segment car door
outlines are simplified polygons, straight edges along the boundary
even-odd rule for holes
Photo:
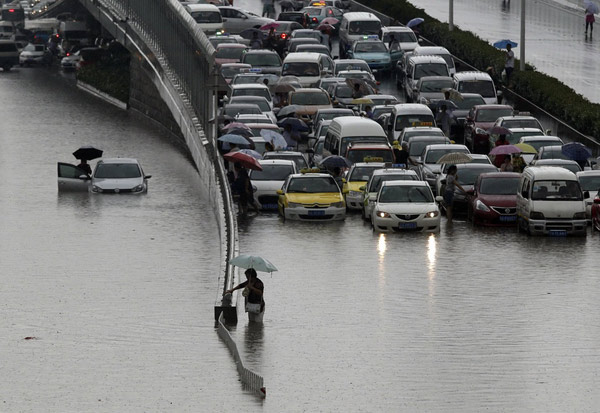
[[[59,162],[57,166],[58,184],[58,188],[59,192],[88,192],[91,180],[86,172],[74,165],[66,163]]]

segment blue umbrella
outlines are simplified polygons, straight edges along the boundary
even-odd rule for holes
[[[218,141],[230,143],[238,145],[249,145],[250,143],[247,139],[242,136],[234,134],[227,134],[218,138]]]
[[[288,118],[290,117],[286,118],[282,121],[278,123],[278,125],[283,127],[287,125],[291,125],[292,129],[301,132],[305,132],[309,130],[308,126],[302,120],[295,118]]]
[[[326,168],[336,168],[334,167],[346,168],[351,166],[351,164],[346,158],[336,155],[332,155],[325,158],[321,161],[320,165]]]
[[[251,156],[256,159],[259,160],[263,158],[261,154],[254,150],[250,149],[241,149],[238,151],[247,155]]]
[[[588,158],[592,156],[592,152],[589,148],[582,144],[578,142],[573,142],[562,145],[561,152],[570,159],[577,161],[584,161],[588,159]]]
[[[267,141],[271,142],[275,148],[279,147],[282,148],[286,148],[288,145],[284,137],[280,134],[272,130],[266,129],[261,129],[260,131],[260,135]]]
[[[513,48],[518,46],[518,43],[512,41],[507,39],[503,39],[505,40],[496,41],[498,42],[493,43],[493,46],[500,49],[505,49],[507,45],[509,45]]]
[[[422,18],[413,18],[405,25],[410,28],[411,28],[420,24],[425,20]]]

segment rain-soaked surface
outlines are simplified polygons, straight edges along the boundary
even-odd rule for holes
[[[600,60],[600,32],[596,26],[596,37],[586,36],[584,15],[582,7],[584,1],[564,0],[527,0],[526,5],[526,53],[525,60],[540,71],[557,78],[593,102],[600,103],[600,89],[598,83]],[[454,0],[454,23],[462,29],[470,31],[491,43],[503,39],[510,39],[519,43],[521,22],[521,0]],[[410,0],[414,5],[424,9],[430,15],[442,21],[448,21],[449,0]],[[515,57],[520,58],[520,47],[514,49]]]
[[[0,74],[0,99],[4,103],[0,133],[0,253],[1,363],[0,411],[222,411],[230,409],[256,411],[595,411],[599,405],[600,331],[597,308],[600,284],[597,280],[599,234],[591,234],[586,238],[530,238],[511,229],[477,229],[459,220],[436,235],[405,234],[377,235],[353,213],[342,223],[285,223],[272,213],[240,220],[241,251],[267,256],[280,270],[272,275],[263,275],[267,308],[263,325],[249,325],[244,316],[232,330],[248,367],[264,376],[268,397],[263,400],[241,389],[231,356],[214,331],[213,311],[218,265],[217,229],[197,175],[183,151],[158,129],[75,89],[60,73],[35,68]],[[139,197],[119,196],[57,195],[55,161],[70,161],[72,150],[85,143],[104,148],[106,156],[136,156],[151,177],[149,194]]]

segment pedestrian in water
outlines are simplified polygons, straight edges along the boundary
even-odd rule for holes
[[[253,320],[256,321],[262,321],[262,315],[265,311],[264,290],[264,284],[257,276],[257,271],[251,268],[245,271],[245,273],[247,280],[239,284],[233,288],[225,292],[226,294],[230,294],[234,291],[243,288],[244,290],[242,294],[244,295],[246,303],[246,312],[255,313],[260,313],[261,315],[259,320]],[[259,312],[254,310],[258,307]]]
[[[595,21],[594,12],[594,7],[593,3],[589,2],[584,2],[585,6],[586,6],[585,11],[585,20],[586,24],[585,28],[585,32],[586,36],[588,32],[588,26],[590,30],[590,37],[592,36],[593,32],[593,25]]]
[[[510,83],[510,78],[512,73],[514,69],[515,58],[514,57],[514,52],[511,50],[512,48],[510,44],[506,44],[505,60],[505,64],[506,82],[508,86]]]
[[[91,175],[92,174],[92,170],[90,165],[88,164],[86,159],[81,159],[79,164],[76,167],[86,172],[87,175]]]
[[[446,216],[448,220],[448,223],[452,223],[453,219],[453,211],[454,193],[456,188],[460,189],[460,190],[466,194],[466,192],[462,186],[458,182],[457,169],[456,165],[451,165],[448,169],[446,179],[445,189],[443,197],[446,211]]]
[[[248,174],[246,168],[242,167],[240,163],[236,162],[234,166],[236,176],[232,190],[239,195],[238,202],[239,212],[246,216],[248,210],[248,206],[250,206],[258,213],[258,209],[254,202],[253,192],[251,182]]]

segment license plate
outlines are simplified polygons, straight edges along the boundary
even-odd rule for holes
[[[549,233],[550,236],[559,237],[563,237],[567,236],[567,231],[565,230],[550,230]]]
[[[311,216],[320,216],[325,214],[325,211],[321,210],[316,210],[318,211],[308,211],[308,215]]]
[[[500,221],[505,222],[511,222],[516,221],[517,216],[510,215],[512,216],[500,216]]]
[[[262,204],[262,208],[265,209],[277,209],[278,207],[278,205],[274,203],[269,203],[265,204]]]
[[[399,226],[400,229],[415,229],[417,227],[416,223],[400,223]]]

